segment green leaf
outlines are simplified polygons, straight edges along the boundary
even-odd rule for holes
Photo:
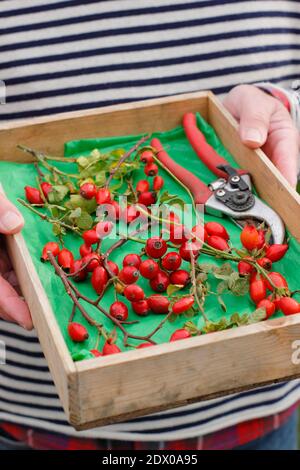
[[[184,312],[183,316],[186,318],[193,318],[196,314],[195,310],[192,308],[188,309],[188,310]]]
[[[76,161],[80,168],[81,166],[82,170],[84,168],[89,164],[89,159],[86,157],[82,156],[78,158],[77,161]]]
[[[167,295],[170,297],[171,296],[175,293],[182,289],[184,287],[181,285],[175,285],[169,284],[167,288]]]
[[[105,184],[106,180],[106,171],[99,171],[95,176],[95,181],[98,187],[99,186],[103,186]]]
[[[54,235],[57,236],[61,235],[62,232],[61,227],[58,223],[54,223],[52,226],[52,230]]]
[[[77,218],[76,222],[78,227],[83,230],[87,230],[91,228],[93,225],[93,219],[87,212],[83,211],[82,211],[80,216]]]
[[[170,323],[174,323],[178,318],[178,315],[174,314],[172,314],[168,319],[168,320]]]
[[[69,215],[70,220],[71,219],[74,219],[75,220],[81,216],[82,210],[80,207],[77,207],[77,208],[71,211]]]
[[[194,336],[196,335],[200,335],[201,333],[201,331],[199,330],[194,322],[190,320],[191,321],[187,321],[184,325],[184,329],[186,329],[190,334]]]
[[[67,195],[69,192],[69,188],[65,185],[55,185],[51,187],[53,188],[52,189],[48,194],[48,201],[51,203],[58,203],[62,201]]]
[[[172,195],[167,191],[165,191],[160,197],[160,203],[163,204],[163,203],[168,204],[178,204],[183,210],[186,202],[176,195]]]
[[[218,286],[217,287],[217,294],[221,294],[226,290],[228,289],[228,282],[224,280],[224,281],[219,282]]]
[[[264,308],[258,308],[249,316],[250,318],[250,323],[255,323],[266,319],[267,315],[266,314],[266,309]]]
[[[214,270],[215,269],[215,265],[210,263],[198,263],[198,266],[201,271],[205,273],[208,273]]]
[[[223,311],[226,312],[227,310],[226,304],[225,303],[222,297],[219,295],[217,298],[220,305]]]
[[[81,195],[77,194],[73,194],[75,195],[71,195],[69,200],[65,203],[65,207],[72,210],[77,208],[79,207],[86,212],[90,214],[96,211],[97,205],[95,199],[89,199],[91,200],[84,199]]]

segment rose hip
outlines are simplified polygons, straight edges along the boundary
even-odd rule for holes
[[[255,268],[249,263],[245,261],[240,261],[238,264],[238,271],[241,276],[245,276],[249,275],[255,271]]]
[[[90,246],[99,242],[100,239],[98,234],[95,229],[92,229],[85,231],[82,235],[84,242],[86,246]]]
[[[176,252],[169,252],[162,258],[161,263],[162,267],[166,270],[169,271],[173,271],[178,270],[182,262],[181,256]]]
[[[272,291],[274,290],[273,283],[274,284],[276,288],[282,288],[287,290],[288,289],[288,285],[286,280],[280,273],[276,272],[271,272],[269,273],[268,274],[268,278],[271,280],[272,284],[271,284],[268,279],[265,279],[265,283],[268,290]]]
[[[259,250],[263,248],[265,244],[265,232],[262,230],[258,230],[258,238],[259,238],[257,247],[255,247]]]
[[[142,152],[140,156],[140,161],[145,164],[150,164],[154,162],[153,153],[151,150],[146,150]]]
[[[121,351],[119,347],[115,344],[110,343],[112,342],[106,341],[103,347],[103,348],[102,352],[104,356],[113,354],[120,353]]]
[[[27,201],[31,204],[43,205],[44,203],[44,202],[41,196],[40,191],[36,188],[34,188],[29,186],[25,186],[25,194]]]
[[[221,251],[228,251],[230,248],[227,242],[224,238],[214,235],[208,237],[207,244],[213,248],[214,248]]]
[[[111,195],[110,191],[106,188],[101,188],[97,191],[96,196],[96,201],[98,205],[104,204],[111,203]]]
[[[145,295],[145,294],[142,288],[139,286],[135,284],[130,284],[125,287],[124,292],[125,297],[130,301],[133,302],[139,301],[144,299]]]
[[[137,193],[141,193],[148,192],[150,188],[150,183],[146,180],[141,180],[137,182],[136,189]]]
[[[147,207],[150,206],[156,202],[157,198],[156,193],[152,192],[142,192],[144,193],[140,193],[138,197],[138,203],[141,204],[142,204]]]
[[[80,194],[83,198],[88,200],[92,199],[96,196],[97,190],[95,184],[87,182],[80,186]]]
[[[67,271],[70,270],[71,267],[74,261],[74,258],[72,252],[65,248],[63,248],[59,253],[57,257],[58,264],[65,270]]]
[[[52,184],[51,184],[47,182],[42,182],[41,184],[41,188],[45,198],[47,199],[48,198],[48,194],[52,191],[53,187]]]
[[[178,329],[172,334],[169,341],[171,342],[184,339],[191,337],[191,334],[185,329]]]
[[[110,260],[108,262],[107,260],[107,265],[109,269],[112,273],[114,276],[118,276],[119,272],[119,268],[117,264],[114,262]]]
[[[157,314],[163,314],[168,313],[169,309],[170,302],[168,298],[162,295],[158,294],[152,294],[148,299],[148,303],[151,310],[153,312]]]
[[[289,315],[293,314],[300,313],[300,304],[294,299],[290,297],[282,297],[279,301],[279,307],[285,315]]]
[[[276,309],[274,302],[273,302],[269,299],[267,298],[262,300],[257,304],[257,308],[264,308],[266,312],[266,317],[268,318],[272,316],[275,313]]]
[[[101,221],[96,225],[96,229],[95,229],[99,239],[103,239],[109,235],[112,231],[113,227],[114,226],[112,221]]]
[[[99,351],[95,349],[91,349],[90,352],[94,357],[102,357],[103,355],[104,354]]]
[[[97,267],[102,265],[102,261],[100,256],[98,253],[92,252],[82,258],[82,262],[86,265],[86,268],[85,268],[87,272],[93,272]]]
[[[257,277],[251,282],[250,283],[250,296],[252,300],[255,304],[259,303],[262,300],[266,298],[267,291],[266,289],[266,285],[263,279],[261,279]]]
[[[82,265],[83,265],[81,258],[80,260],[74,260],[73,264],[71,266],[70,270],[70,274],[72,274],[72,279],[77,282],[81,282],[85,280],[87,276],[87,271],[84,269],[82,269]]]
[[[119,273],[119,279],[125,284],[131,284],[135,283],[138,279],[139,275],[139,273],[138,269],[134,266],[125,266]]]
[[[179,250],[179,253],[182,259],[186,261],[191,261],[191,256],[197,257],[201,248],[201,244],[197,242],[185,241],[181,246]]]
[[[82,244],[79,248],[80,255],[82,258],[86,256],[91,253],[92,253],[92,248],[89,244],[89,246],[85,244]]]
[[[142,299],[144,300],[136,301],[131,303],[132,308],[135,313],[140,316],[145,316],[149,314],[150,310],[150,308],[147,299]]]
[[[94,289],[98,295],[101,295],[105,287],[108,280],[108,276],[107,272],[103,266],[97,266],[92,273],[91,282]]]
[[[170,224],[170,233],[169,237],[171,242],[177,245],[182,245],[186,240],[187,242],[187,237],[189,236],[187,228],[182,224],[178,225]]]
[[[179,270],[172,272],[170,275],[170,281],[172,285],[186,286],[190,281],[190,273],[185,270]]]
[[[259,235],[258,231],[255,227],[250,225],[246,225],[243,229],[240,236],[241,241],[243,246],[249,251],[251,251],[258,248],[260,240],[259,239]]]
[[[164,185],[164,179],[160,176],[155,176],[153,180],[153,190],[155,191],[159,191]]]
[[[152,279],[158,274],[159,270],[159,266],[157,262],[156,262],[152,259],[148,259],[146,260],[141,262],[140,266],[139,267],[140,273],[144,278],[148,279]]]
[[[227,231],[223,225],[217,222],[211,221],[213,222],[207,222],[204,226],[206,231],[209,236],[218,236],[226,240],[229,240],[229,235]]]
[[[150,286],[154,291],[159,292],[164,292],[166,291],[168,286],[170,283],[169,277],[165,272],[161,271],[159,271],[157,275],[152,279],[150,281]]]
[[[266,270],[271,270],[272,266],[272,262],[269,258],[265,257],[264,257],[257,260],[257,263]]]
[[[151,343],[142,343],[136,347],[138,348],[136,349],[141,349],[152,346],[154,345]]]
[[[144,171],[146,175],[151,177],[157,175],[158,171],[158,166],[154,163],[147,163],[145,167],[144,166]]]
[[[150,238],[146,241],[145,250],[146,254],[150,257],[155,258],[160,258],[166,253],[167,249],[167,245],[165,241],[161,238],[157,236],[155,236]]]
[[[124,257],[123,262],[123,267],[128,266],[134,266],[137,268],[139,268],[142,261],[140,256],[138,254],[132,253],[133,254],[128,254]]]
[[[186,296],[188,297],[183,297],[174,303],[172,307],[172,310],[174,314],[180,314],[188,310],[193,306],[194,302],[194,296]]]
[[[283,258],[287,251],[289,247],[288,244],[274,244],[270,246],[269,246],[266,251],[266,257],[270,259],[272,262],[276,262]]]
[[[110,315],[114,318],[120,321],[124,321],[127,320],[128,316],[128,309],[126,305],[123,302],[117,301],[110,305]]]
[[[71,339],[75,342],[82,342],[88,339],[89,335],[85,327],[82,325],[78,323],[74,322],[70,322],[68,325],[68,333]]]
[[[49,242],[45,244],[43,249],[42,251],[41,260],[44,261],[48,260],[48,252],[50,251],[54,257],[57,257],[59,253],[60,249],[58,243],[54,242]]]

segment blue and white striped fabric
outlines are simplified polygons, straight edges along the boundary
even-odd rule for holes
[[[104,1],[42,0],[6,0],[0,2],[0,79],[5,81],[7,89],[6,105],[0,105],[0,123],[23,119],[141,99],[205,89],[211,89],[221,95],[238,83],[269,81],[287,86],[300,76],[300,9],[298,1],[234,1],[156,0],[135,2],[127,0]],[[282,411],[300,399],[300,382],[291,382],[197,404],[115,425],[78,433],[68,426],[38,342],[34,332],[26,332],[14,325],[0,321],[0,339],[7,344],[7,364],[0,367],[0,420],[13,422],[70,435],[127,440],[171,440],[203,435],[252,418],[265,416]]]

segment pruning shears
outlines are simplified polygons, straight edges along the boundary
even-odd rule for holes
[[[259,199],[252,191],[251,177],[246,171],[232,167],[223,157],[219,155],[211,145],[209,145],[204,136],[197,126],[196,117],[193,113],[185,113],[183,120],[183,127],[187,138],[197,155],[201,160],[214,174],[218,176],[218,179],[207,185],[191,172],[178,164],[170,157],[164,149],[159,139],[154,138],[150,144],[157,150],[157,159],[176,176],[191,192],[194,198],[195,204],[203,204],[206,212],[214,215],[221,216],[225,215],[231,218],[238,226],[243,227],[246,222],[250,220],[255,223],[265,223],[270,229],[272,243],[280,244],[283,243],[285,236],[285,227],[281,218],[274,210]]]

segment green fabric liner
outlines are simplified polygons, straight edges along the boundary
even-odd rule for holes
[[[77,311],[74,321],[79,321],[87,327],[90,334],[89,339],[83,344],[74,344],[67,335],[67,325],[72,305],[59,278],[53,274],[53,269],[49,263],[40,263],[41,249],[46,242],[54,239],[51,225],[38,219],[38,217],[15,201],[19,197],[24,197],[24,185],[31,185],[36,186],[36,170],[32,164],[22,164],[7,162],[0,162],[0,179],[7,195],[11,201],[15,203],[24,216],[26,223],[23,231],[23,235],[44,288],[48,296],[59,325],[71,353],[81,353],[79,358],[83,359],[91,357],[88,350],[94,348],[97,337],[96,329],[89,326]],[[208,183],[214,180],[214,176],[198,158],[185,137],[182,127],[180,126],[169,131],[153,134],[161,139],[170,154],[177,162],[197,175],[203,182]],[[92,150],[96,148],[104,152],[121,147],[128,150],[142,136],[133,136],[82,140],[65,143],[65,156],[74,156],[89,155]],[[229,317],[234,312],[242,313],[254,311],[255,307],[247,295],[240,298],[226,293],[223,297],[227,306],[227,314],[222,311],[215,296],[209,296],[205,305],[206,313],[211,321],[216,321],[223,316]],[[295,239],[290,238],[290,249],[285,257],[273,267],[287,277],[291,289],[299,288],[296,275],[300,256],[300,248]],[[199,127],[205,135],[207,140],[230,164],[237,166],[233,158],[223,146],[214,131],[198,113],[197,118]],[[141,323],[127,327],[129,331],[144,335],[151,331],[163,318],[159,315],[152,314],[142,319],[132,312],[130,307],[129,320],[139,319]],[[175,323],[168,323],[153,337],[158,343],[167,342],[173,330],[182,327],[187,320],[183,316],[179,316]],[[184,190],[170,176],[160,169],[160,174],[165,178],[165,187],[171,194],[177,194],[190,204],[190,199]],[[115,251],[111,259],[121,265],[125,252],[139,252],[141,248],[140,244],[128,241],[123,248]],[[235,224],[225,217],[222,222],[230,234],[231,240],[234,246],[240,246],[239,236],[241,231]],[[66,247],[79,255],[78,248],[81,243],[79,238],[72,234],[66,236]],[[95,298],[95,293],[89,282],[78,284],[82,292],[91,297]],[[112,287],[102,299],[102,306],[108,309],[114,299]],[[100,314],[90,306],[86,305],[87,311],[100,321]],[[74,164],[57,163],[58,167],[74,171]],[[101,321],[108,330],[112,329],[111,322],[101,315]],[[149,295],[150,291],[146,280],[141,279],[137,282],[143,286]],[[200,327],[203,323],[202,316],[198,315],[192,320]],[[120,348],[124,350],[121,331],[119,332],[117,342]],[[201,262],[215,262],[212,258],[201,254]],[[135,176],[136,180],[144,177],[143,170],[139,170]],[[217,219],[206,214],[205,221]],[[105,240],[104,248],[111,244],[112,240]],[[100,349],[103,344],[103,337],[100,341]],[[188,265],[184,261],[182,269]],[[275,316],[282,315],[278,312]],[[216,285],[213,280],[212,286]]]

